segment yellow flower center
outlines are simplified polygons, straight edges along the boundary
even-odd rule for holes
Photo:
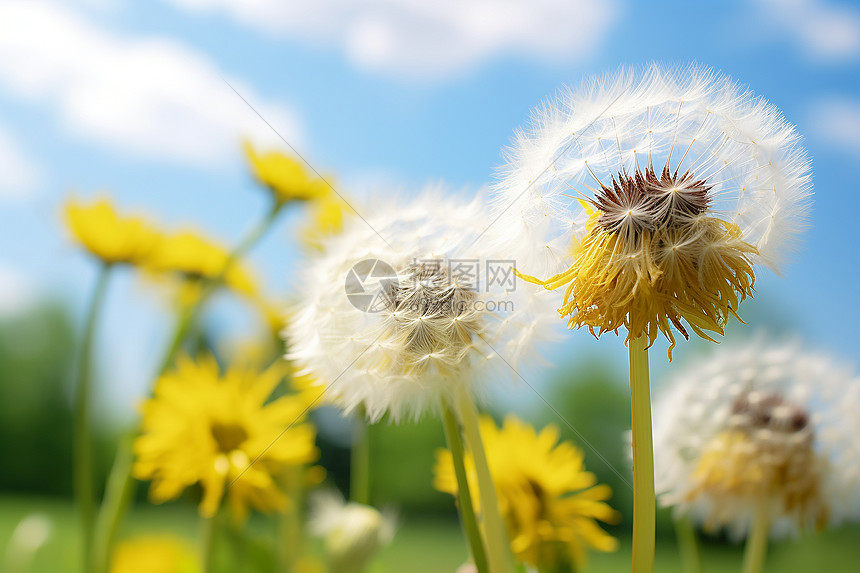
[[[741,300],[752,295],[755,276],[749,256],[757,253],[755,247],[744,241],[739,226],[710,215],[711,187],[690,173],[671,172],[666,165],[659,178],[651,165],[644,172],[638,169],[632,174],[622,172],[607,185],[600,183],[593,200],[583,203],[590,215],[584,239],[573,246],[573,264],[565,271],[545,281],[521,275],[525,279],[553,290],[567,284],[560,315],[567,316],[569,328],[585,326],[596,336],[625,327],[632,339],[646,333],[652,345],[661,330],[670,342],[669,357],[675,344],[672,325],[685,337],[689,337],[683,319],[695,333],[710,340],[705,331],[721,333],[730,315],[734,315]]]
[[[213,423],[210,430],[220,452],[225,453],[229,453],[240,448],[243,443],[247,440],[248,435],[245,429],[241,426],[237,424],[231,424]]]
[[[770,499],[781,512],[792,515],[800,524],[811,522],[817,527],[823,527],[828,517],[828,508],[821,493],[820,461],[813,450],[814,437],[805,410],[784,400],[779,395],[751,392],[735,400],[730,428],[716,436],[706,448],[698,463],[693,477],[697,485],[688,496],[690,500],[706,495],[714,502],[715,512],[711,526],[720,525],[729,519],[719,511],[737,503],[752,504],[757,500]]]

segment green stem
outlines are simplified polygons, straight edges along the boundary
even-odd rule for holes
[[[631,400],[634,494],[633,537],[633,550],[632,567],[633,573],[652,573],[654,566],[655,540],[655,501],[654,468],[647,338],[644,334],[628,342],[629,349]]]
[[[743,565],[743,573],[761,573],[765,561],[770,527],[769,509],[766,497],[757,503],[755,512],[746,544]]]
[[[87,313],[78,359],[75,386],[74,431],[74,491],[80,514],[83,541],[82,545],[85,571],[93,571],[93,541],[96,505],[94,481],[91,406],[92,395],[91,384],[92,349],[96,325],[102,308],[111,268],[109,264],[102,264]]]
[[[700,550],[697,535],[689,516],[680,516],[674,520],[675,528],[684,573],[702,573]]]
[[[461,385],[458,401],[458,409],[466,443],[474,459],[481,505],[481,519],[486,536],[489,563],[492,573],[513,573],[514,570],[509,538],[499,508],[495,486],[490,472],[480,432],[478,413],[466,387]]]
[[[369,505],[371,500],[370,489],[370,454],[371,450],[370,441],[370,428],[366,421],[364,409],[360,407],[356,414],[355,429],[356,435],[351,448],[350,481],[350,501],[362,504]]]
[[[213,570],[213,557],[215,545],[214,541],[216,536],[219,514],[217,514],[212,517],[202,517],[200,525],[201,531],[200,550],[201,573],[211,573]]]
[[[134,483],[131,477],[131,467],[133,463],[133,434],[129,433],[121,439],[107,483],[105,496],[99,512],[96,524],[94,545],[96,573],[107,573],[110,569],[112,556],[121,517],[125,512],[131,500],[134,489]]]
[[[303,520],[304,486],[304,473],[307,469],[302,465],[288,467],[282,482],[290,497],[292,504],[290,510],[280,515],[278,522],[278,551],[279,571],[286,573],[294,573],[297,560],[303,553],[304,540],[302,528]]]
[[[483,541],[474,510],[465,465],[465,452],[460,429],[455,414],[444,400],[442,406],[442,422],[447,443],[452,455],[453,464],[457,481],[458,508],[460,513],[461,520],[471,551],[474,562],[479,573],[488,573],[489,569]]]
[[[242,259],[247,252],[265,235],[277,218],[285,203],[276,202],[268,213],[228,255],[220,272],[206,282],[194,304],[183,311],[170,344],[159,369],[158,376],[162,375],[171,367],[189,332],[193,327],[205,303],[212,294],[220,288],[233,264]]]

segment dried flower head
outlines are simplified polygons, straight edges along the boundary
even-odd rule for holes
[[[766,504],[775,533],[819,528],[848,519],[860,519],[860,447],[857,443],[856,411],[860,408],[860,380],[849,370],[816,353],[805,351],[796,344],[768,345],[757,342],[741,348],[728,347],[715,352],[711,358],[679,373],[655,406],[656,485],[661,502],[691,515],[707,529],[729,528],[736,536],[746,532],[753,509]]]
[[[489,254],[479,237],[489,223],[480,201],[465,203],[430,191],[408,204],[393,202],[378,206],[366,220],[350,218],[341,234],[327,239],[321,252],[315,256],[300,277],[298,301],[285,332],[289,346],[288,357],[326,388],[326,397],[347,411],[362,405],[372,421],[390,412],[395,420],[410,413],[416,416],[465,385],[475,392],[486,367],[497,364],[506,371],[530,350],[533,336],[542,330],[537,324],[545,320],[546,297],[528,284],[489,285],[487,270],[512,277],[513,262]]]
[[[633,338],[646,334],[652,344],[660,331],[675,346],[673,328],[688,338],[688,329],[705,338],[722,330],[743,299],[752,295],[755,278],[754,265],[762,263],[775,269],[803,226],[811,192],[810,167],[795,130],[772,105],[712,71],[693,67],[670,72],[655,65],[639,73],[627,71],[587,83],[579,91],[568,91],[533,114],[532,130],[518,132],[503,177],[496,189],[496,233],[520,264],[519,271],[537,276],[555,275],[545,280],[527,278],[550,289],[566,286],[563,305],[559,310],[571,328],[586,326],[595,336],[624,327]]]

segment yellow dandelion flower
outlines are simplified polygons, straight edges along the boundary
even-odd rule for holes
[[[616,523],[621,516],[605,502],[611,495],[611,489],[605,485],[597,485],[595,475],[584,470],[584,453],[570,442],[559,442],[558,428],[551,424],[538,433],[530,426],[509,414],[501,429],[487,416],[481,418],[481,435],[484,441],[490,470],[499,496],[499,503],[510,533],[512,549],[520,561],[539,568],[580,567],[585,563],[587,547],[602,551],[615,551],[618,541],[599,527],[597,521]],[[448,450],[438,450],[435,469],[434,488],[456,496],[457,486],[451,454]],[[478,483],[473,461],[470,455],[466,460],[468,482],[477,507],[479,500],[476,494]]]
[[[139,479],[153,480],[149,495],[155,504],[175,498],[187,487],[200,483],[204,491],[199,509],[202,516],[215,515],[226,493],[235,517],[241,520],[247,515],[249,505],[266,512],[287,510],[290,501],[277,484],[278,474],[289,467],[313,462],[319,455],[314,443],[315,431],[312,425],[301,421],[307,407],[304,401],[289,395],[268,402],[283,373],[279,364],[262,373],[232,369],[221,375],[213,357],[205,356],[196,361],[180,357],[176,370],[161,377],[156,384],[154,396],[143,405],[143,434],[135,443],[136,461],[133,474]]]
[[[166,536],[154,536],[150,537],[140,537],[121,542],[116,548],[110,573],[196,573],[200,571],[200,567],[193,549],[185,542],[174,537]]]
[[[102,198],[89,205],[73,200],[67,202],[65,208],[65,220],[75,239],[90,253],[108,264],[120,263],[139,264],[147,259],[160,240],[160,235],[151,224],[141,217],[133,216],[125,217],[118,215],[111,200]]]
[[[307,217],[309,222],[300,231],[301,240],[304,245],[312,249],[321,250],[325,238],[338,234],[342,231],[345,219],[355,213],[343,198],[333,192],[329,192],[311,203]]]
[[[327,183],[320,178],[310,174],[299,161],[278,152],[258,153],[249,142],[245,142],[244,147],[253,174],[257,181],[268,188],[272,193],[277,202],[282,203],[298,200],[310,200],[319,198],[327,194],[331,191]]]
[[[156,273],[178,273],[187,280],[181,292],[181,300],[186,304],[193,304],[200,295],[201,281],[215,279],[221,275],[229,259],[229,253],[224,247],[196,233],[189,231],[183,231],[165,237],[151,254],[148,261],[148,269]],[[234,261],[223,278],[226,285],[235,291],[252,298],[258,296],[258,286],[248,270]]]

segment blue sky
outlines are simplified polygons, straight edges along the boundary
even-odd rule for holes
[[[755,300],[740,308],[751,324],[732,333],[754,332],[760,321],[787,326],[808,342],[856,363],[860,307],[855,294],[860,271],[856,226],[860,207],[855,170],[860,162],[860,10],[853,3],[816,0],[681,3],[585,0],[524,2],[375,0],[361,3],[332,0],[305,2],[203,0],[28,2],[0,2],[0,313],[13,313],[42,296],[56,296],[74,306],[79,315],[95,275],[91,263],[68,244],[59,216],[62,199],[71,191],[83,197],[108,190],[125,210],[144,210],[170,226],[191,225],[231,243],[263,213],[265,199],[246,174],[239,143],[241,137],[276,146],[278,137],[221,81],[225,77],[319,170],[334,174],[339,191],[356,197],[417,190],[429,182],[445,182],[456,190],[474,190],[491,180],[503,147],[531,109],[565,83],[576,85],[586,75],[656,60],[674,65],[695,61],[721,70],[774,102],[802,132],[814,163],[815,207],[803,247],[781,279],[763,271]],[[100,336],[106,400],[128,406],[147,383],[170,323],[158,296],[125,273],[112,286],[106,322]],[[298,256],[289,237],[297,212],[255,249],[251,260],[272,296],[288,294]],[[617,339],[594,341],[583,331],[570,335],[550,356],[567,367],[596,352],[606,355],[622,373],[624,350]],[[236,305],[222,300],[215,319],[240,335],[251,328]],[[551,375],[551,369],[524,372],[539,389]],[[699,345],[688,345],[677,352],[679,362],[692,357]],[[662,351],[652,359],[657,377],[665,370]]]

